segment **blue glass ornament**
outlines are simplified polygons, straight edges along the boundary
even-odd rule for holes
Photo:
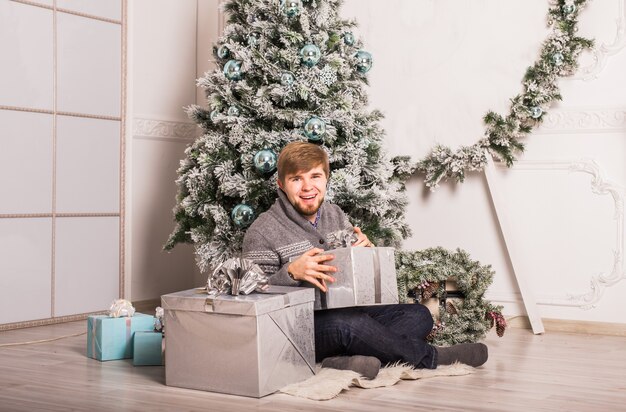
[[[289,17],[294,17],[299,15],[301,11],[302,5],[302,0],[281,0],[280,7],[283,13]]]
[[[262,174],[269,174],[273,173],[276,169],[277,165],[277,155],[273,150],[269,149],[264,149],[256,153],[254,157],[254,165],[257,171]]]
[[[366,73],[371,69],[373,62],[372,55],[368,52],[363,50],[359,50],[355,55],[358,61],[356,66],[358,71],[362,73]]]
[[[303,47],[300,51],[301,60],[303,64],[309,67],[312,67],[318,63],[321,57],[321,51],[317,46],[312,44],[308,44]]]
[[[223,70],[225,77],[231,80],[240,80],[242,75],[241,68],[241,62],[236,60],[229,60],[225,65]]]
[[[576,8],[575,4],[571,3],[569,4],[564,4],[562,7],[562,9],[563,13],[567,15],[573,13],[576,9]]]
[[[214,122],[216,121],[217,117],[219,114],[219,110],[215,109],[212,112],[211,110],[210,117],[211,121]]]
[[[321,119],[317,117],[311,117],[305,122],[304,127],[304,133],[307,138],[312,141],[317,142],[321,141],[325,133],[326,129],[326,123]]]
[[[227,112],[228,114],[228,116],[239,116],[240,114],[240,110],[238,106],[234,105],[230,106]]]
[[[350,32],[346,32],[343,36],[343,40],[346,45],[351,46],[355,43],[355,39],[354,35]]]
[[[532,118],[536,119],[540,118],[543,113],[543,110],[539,107],[535,106],[530,109],[530,114]]]
[[[239,204],[234,207],[231,213],[231,218],[233,222],[237,227],[242,228],[249,226],[253,222],[254,218],[254,212],[253,208],[245,204]]]
[[[295,79],[292,73],[286,71],[281,74],[280,80],[282,85],[288,87],[294,84]]]
[[[260,34],[256,32],[252,32],[248,37],[248,41],[247,42],[250,47],[254,47],[255,46],[259,43],[260,35]]]
[[[564,57],[561,53],[557,52],[558,53],[553,54],[551,58],[552,61],[554,65],[559,66],[561,66],[564,62]]]
[[[217,55],[220,59],[224,59],[228,57],[230,53],[230,51],[226,45],[223,45],[219,47],[217,51]]]

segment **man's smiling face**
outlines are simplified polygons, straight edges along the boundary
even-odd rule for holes
[[[322,164],[307,171],[299,171],[294,174],[285,175],[284,182],[278,181],[278,185],[286,194],[290,202],[298,212],[311,221],[315,221],[315,216],[323,201],[326,191],[327,179]]]

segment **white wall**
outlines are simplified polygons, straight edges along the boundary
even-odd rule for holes
[[[192,246],[179,245],[170,253],[162,251],[162,247],[174,227],[172,211],[175,204],[176,186],[174,182],[179,161],[184,158],[184,149],[199,133],[197,126],[188,119],[183,107],[196,103],[203,104],[202,92],[197,89],[195,82],[209,66],[209,50],[218,33],[217,0],[187,0],[183,1],[161,0],[137,0],[132,2],[130,24],[131,64],[132,128],[130,165],[130,238],[130,248],[127,252],[132,275],[129,287],[133,301],[157,298],[162,294],[204,285],[206,278],[199,274],[195,265]]]
[[[9,324],[33,325],[36,320],[51,321],[70,320],[79,315],[107,308],[122,292],[123,267],[120,260],[123,186],[122,179],[124,96],[121,83],[125,74],[123,55],[123,4],[121,0],[84,3],[67,0],[23,2],[1,0],[0,5],[0,155],[0,328]]]
[[[444,184],[434,193],[429,193],[418,177],[410,181],[408,219],[415,235],[404,243],[405,250],[439,246],[466,249],[475,259],[492,264],[497,274],[488,296],[497,303],[505,304],[506,315],[525,314],[513,270],[527,282],[538,303],[539,315],[549,318],[625,323],[622,315],[626,281],[605,288],[600,281],[595,288],[604,292],[599,299],[592,298],[591,280],[603,274],[616,280],[625,276],[623,266],[614,267],[614,256],[623,259],[623,202],[626,179],[626,93],[625,9],[623,0],[595,1],[581,14],[580,35],[596,38],[599,54],[583,56],[583,68],[577,78],[560,81],[564,101],[554,106],[542,127],[525,141],[527,149],[513,169],[499,169],[492,184],[502,221],[511,228],[503,238],[483,174],[470,175],[463,185]],[[483,135],[482,116],[490,109],[506,114],[509,99],[521,91],[521,80],[527,66],[535,61],[541,42],[547,34],[545,25],[548,2],[484,0],[397,0],[391,3],[373,0],[347,0],[342,15],[358,19],[367,50],[372,51],[375,63],[370,73],[370,105],[384,111],[388,146],[393,155],[409,154],[416,159],[425,156],[436,141],[453,147],[474,142]],[[591,184],[594,178],[614,183],[616,199]],[[570,299],[570,295],[590,296],[596,307],[584,311],[585,299]]]

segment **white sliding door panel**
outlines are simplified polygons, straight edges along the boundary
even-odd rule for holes
[[[57,13],[58,25],[58,110],[68,112],[107,116],[119,117],[121,104],[120,92],[121,84],[121,29],[120,25],[65,13]]]
[[[53,12],[48,9],[27,5],[10,1],[1,1],[0,6],[0,70],[0,106],[31,107],[39,109],[52,110],[53,104]]]
[[[52,203],[53,139],[52,135],[53,115],[45,114],[0,110],[0,214],[22,214],[51,213]]]
[[[55,315],[60,316],[98,311],[109,307],[112,301],[119,296],[119,217],[110,217],[82,218],[74,217],[72,218],[58,218],[56,224],[56,233],[55,286],[56,292]]]
[[[0,186],[0,299],[3,309],[0,313],[0,331],[10,329],[83,319],[90,313],[106,310],[114,299],[124,296],[124,181],[126,93],[123,83],[126,77],[125,34],[126,0],[50,1],[22,1],[1,0],[0,5]]]
[[[58,120],[57,135],[57,213],[119,213],[120,189],[119,185],[120,179],[120,123],[116,121],[96,119],[59,116]]]
[[[122,16],[122,4],[121,0],[57,0],[57,8],[69,10],[76,12],[113,20],[121,20]]]
[[[0,219],[0,300],[2,309],[0,313],[0,324],[48,318],[51,316],[51,257],[52,227],[50,218],[23,219],[19,218],[12,219]]]

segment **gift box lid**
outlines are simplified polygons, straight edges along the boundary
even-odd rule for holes
[[[395,253],[395,247],[376,246],[378,247],[343,247],[327,250],[321,254],[330,254],[337,253],[344,250],[348,253],[361,254],[371,254],[373,250],[379,253],[391,253],[391,254]],[[292,259],[298,258],[300,256],[297,256]],[[346,253],[345,251],[341,253]]]
[[[232,314],[244,316],[256,316],[275,311],[287,307],[314,301],[316,296],[311,288],[277,286],[271,285],[266,292],[235,296],[229,295],[210,296],[202,289],[192,289],[161,296],[162,307],[166,310],[176,310],[200,312],[211,312],[223,314]]]

